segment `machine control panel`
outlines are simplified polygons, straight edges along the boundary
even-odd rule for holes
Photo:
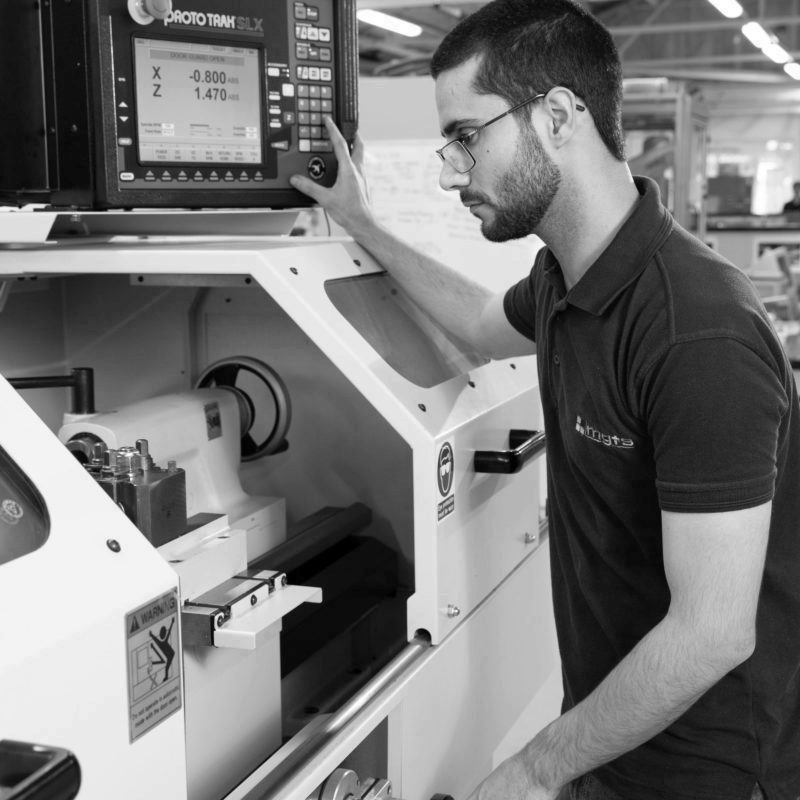
[[[310,200],[289,186],[288,176],[301,172],[329,186],[335,178],[336,162],[322,120],[331,115],[348,139],[354,138],[357,115],[357,56],[355,0],[181,0],[80,0],[74,3],[42,6],[43,44],[38,42],[33,15],[27,11],[0,35],[0,47],[41,47],[41,62],[55,67],[29,76],[31,91],[44,91],[39,102],[26,96],[19,123],[5,131],[11,138],[7,153],[23,154],[22,162],[0,161],[0,202],[48,198],[54,205],[86,208],[139,207],[281,207],[310,204]],[[47,139],[43,147],[32,147],[42,135]]]

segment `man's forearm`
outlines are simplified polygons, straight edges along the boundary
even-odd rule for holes
[[[351,232],[355,240],[363,247],[384,267],[416,303],[452,333],[477,347],[481,345],[479,330],[481,313],[493,294],[491,290],[462,273],[430,257],[405,243],[384,227],[373,221],[361,225]]]
[[[707,690],[744,658],[744,654],[699,637],[678,622],[667,617],[646,636],[587,698],[541,731],[521,752],[533,784],[555,790],[577,777],[639,746],[667,727],[687,710]]]

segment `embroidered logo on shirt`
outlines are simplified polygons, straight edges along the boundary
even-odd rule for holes
[[[615,434],[607,434],[601,432],[588,423],[578,414],[576,421],[575,430],[582,436],[605,446],[611,447],[628,449],[634,447],[634,443],[632,439],[619,436]]]

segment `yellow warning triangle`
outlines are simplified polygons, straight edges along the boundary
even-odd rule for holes
[[[140,629],[140,626],[136,617],[137,616],[133,616],[129,633],[130,634],[134,633]]]

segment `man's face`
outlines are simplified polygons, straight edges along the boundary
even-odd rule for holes
[[[524,237],[534,232],[552,204],[560,183],[560,173],[557,166],[545,151],[532,125],[522,125],[509,114],[465,142],[476,162],[471,172],[459,173],[446,163],[441,166],[440,185],[447,190],[458,190],[463,204],[481,221],[481,233],[490,241],[500,242]],[[477,94],[472,88],[472,81],[478,66],[478,59],[472,59],[458,67],[441,74],[436,80],[436,99],[442,131],[448,140],[461,136],[508,109],[508,103],[498,96]],[[536,104],[532,104],[525,113],[531,113]]]

